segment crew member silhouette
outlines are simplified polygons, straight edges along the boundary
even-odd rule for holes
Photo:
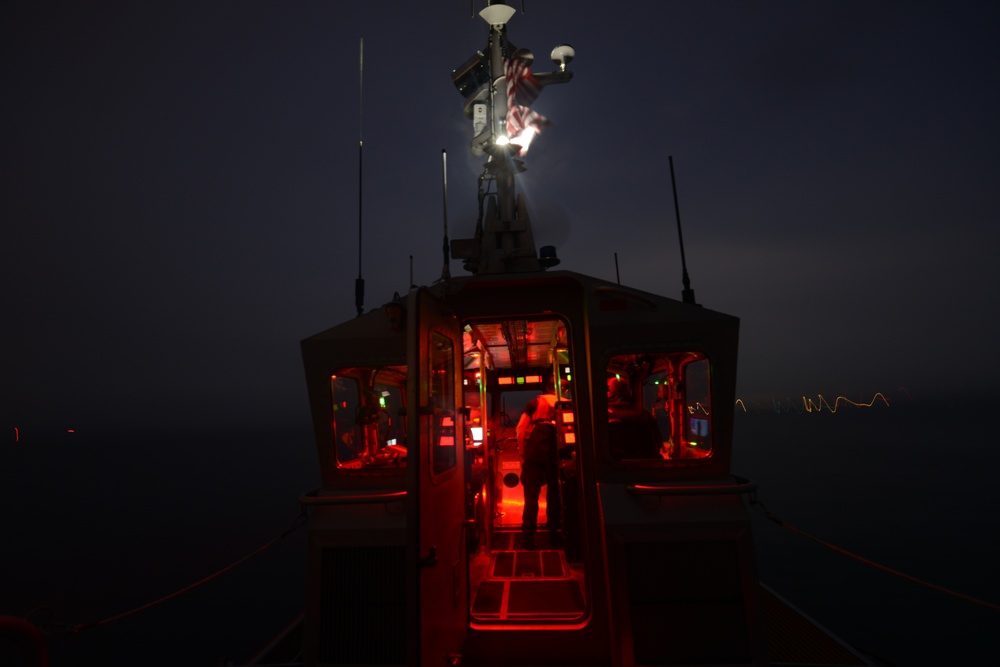
[[[655,421],[647,411],[635,404],[627,381],[619,378],[612,378],[608,380],[609,443],[612,454],[619,459],[659,459],[662,439]]]
[[[550,546],[559,546],[562,541],[560,532],[562,513],[559,480],[557,431],[555,423],[557,398],[555,394],[553,381],[550,377],[545,384],[544,393],[529,402],[516,427],[518,446],[522,454],[521,482],[523,487],[524,503],[522,518],[523,545],[527,549],[534,549],[541,487],[547,485],[546,501],[547,505],[546,511]]]

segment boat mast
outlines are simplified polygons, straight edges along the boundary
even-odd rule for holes
[[[516,192],[515,175],[526,170],[520,157],[526,145],[525,134],[532,135],[543,120],[528,107],[544,85],[568,82],[573,76],[565,67],[574,55],[572,48],[564,45],[553,50],[552,59],[561,66],[558,72],[532,74],[529,69],[534,57],[528,50],[514,48],[507,39],[506,24],[517,11],[508,5],[494,2],[478,13],[491,26],[486,50],[478,52],[453,73],[453,82],[466,99],[465,113],[473,122],[472,153],[487,156],[484,171],[479,180],[479,216],[474,239],[455,239],[451,244],[451,257],[465,260],[464,267],[473,273],[500,273],[538,271],[558,263],[552,248],[544,248],[546,256],[540,259],[537,252],[524,198]]]
[[[514,218],[516,194],[512,166],[512,152],[517,149],[509,141],[507,117],[509,110],[508,103],[505,58],[507,54],[506,23],[514,14],[516,10],[505,5],[490,5],[480,12],[481,17],[490,24],[489,47],[489,61],[492,84],[490,88],[490,100],[492,136],[492,145],[489,151],[490,160],[493,164],[493,177],[497,185],[500,220],[508,230]]]

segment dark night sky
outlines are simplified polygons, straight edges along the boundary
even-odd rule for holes
[[[431,284],[441,273],[440,149],[448,149],[450,236],[471,236],[480,161],[467,153],[470,130],[449,73],[486,42],[486,27],[465,2],[380,2],[26,3],[6,11],[0,29],[4,113],[0,189],[3,225],[0,318],[0,423],[58,428],[143,424],[309,423],[297,341],[354,315],[353,281],[357,274],[358,50],[364,37],[365,238],[366,307],[378,306],[409,286],[409,255],[417,284]],[[623,283],[678,298],[682,287],[667,158],[675,160],[689,272],[700,303],[741,317],[741,396],[870,395],[877,391],[970,396],[995,391],[1000,361],[996,346],[1000,204],[1000,102],[997,4],[990,2],[573,2],[530,0],[510,24],[511,41],[536,52],[536,71],[549,70],[548,50],[565,41],[577,48],[573,82],[544,91],[535,107],[553,122],[532,147],[520,186],[527,194],[539,243],[557,245],[563,268],[614,280],[617,251]]]

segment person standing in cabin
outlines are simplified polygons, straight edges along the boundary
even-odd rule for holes
[[[657,397],[651,409],[652,415],[662,442],[659,454],[664,458],[673,458],[673,419],[670,410],[670,387],[666,379],[657,386]]]
[[[558,399],[555,393],[553,379],[547,378],[544,393],[529,402],[516,427],[518,446],[522,454],[521,482],[523,487],[524,503],[522,518],[523,545],[527,549],[534,549],[541,487],[547,485],[546,501],[547,505],[546,511],[550,546],[559,547],[563,541],[560,532],[562,511],[559,483],[558,448],[556,424],[556,404]]]
[[[618,378],[610,378],[608,382],[609,442],[612,453],[617,459],[659,459],[663,441],[656,423],[651,415],[644,409],[635,403],[629,384],[626,380]]]

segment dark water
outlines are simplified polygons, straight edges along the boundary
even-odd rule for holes
[[[302,429],[236,430],[217,433],[22,433],[21,443],[3,442],[0,463],[3,537],[0,548],[0,614],[21,615],[47,604],[56,624],[76,625],[108,618],[171,593],[243,557],[282,533],[298,517],[298,495],[318,485],[311,436]],[[987,405],[918,406],[910,405],[820,413],[737,412],[735,472],[758,481],[758,499],[777,516],[811,534],[910,575],[996,603],[1000,601],[1000,489],[995,481],[1000,458]],[[845,639],[897,665],[994,665],[1000,654],[1000,613],[930,590],[858,563],[753,515],[761,579]],[[53,665],[193,665],[240,664],[301,609],[304,590],[305,530],[300,530],[231,572],[180,597],[101,627],[49,638]]]
[[[996,604],[1000,603],[1000,488],[996,481],[1000,457],[992,402],[970,404],[906,404],[820,413],[737,413],[737,451],[734,470],[759,482],[758,499],[777,517],[807,533],[910,576]],[[844,639],[896,665],[1000,665],[1000,613],[909,582],[847,558],[756,515],[754,525],[761,579]]]
[[[5,442],[0,460],[3,542],[0,552],[0,614],[22,615],[40,606],[51,606],[55,623],[77,625],[109,618],[165,596],[224,568],[281,535],[299,516],[298,496],[319,485],[311,436],[302,429],[234,430],[223,433],[62,433],[35,438],[25,431],[16,447]],[[225,575],[176,598],[109,624],[70,635],[56,633],[49,642],[52,665],[194,665],[241,664],[301,610],[304,596],[305,532],[304,527]]]

